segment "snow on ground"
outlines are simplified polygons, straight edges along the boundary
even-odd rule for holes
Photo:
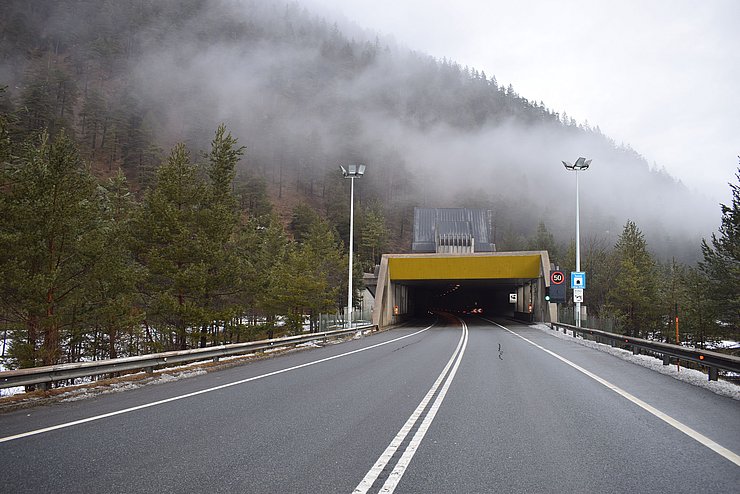
[[[18,387],[16,387],[4,388],[0,389],[0,397],[10,396],[21,393],[25,392],[25,388],[22,386]]]
[[[618,348],[573,336],[572,332],[565,334],[552,329],[544,324],[537,324],[533,326],[551,335],[558,338],[576,342],[580,344],[612,355],[635,364],[640,365],[682,381],[707,389],[717,394],[729,397],[736,400],[740,400],[740,386],[727,381],[709,381],[707,374],[700,371],[683,367],[679,371],[675,365],[663,365],[662,359],[657,358],[646,355],[635,355],[630,351]]]
[[[130,381],[110,384],[104,388],[84,388],[74,389],[60,395],[61,401],[66,402],[76,401],[99,395],[125,391],[138,388],[145,385],[158,384],[165,383],[196,376],[206,374],[206,371],[202,369],[194,369],[178,372],[172,372],[172,368],[152,379],[144,381]]]

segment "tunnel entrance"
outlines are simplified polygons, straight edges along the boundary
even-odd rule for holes
[[[522,252],[451,254],[440,253],[422,254],[384,255],[380,267],[372,321],[380,327],[398,323],[407,318],[426,315],[431,311],[442,311],[463,314],[477,314],[510,317],[534,321],[552,321],[556,316],[555,306],[544,301],[545,286],[549,285],[550,264],[547,251],[528,251]]]
[[[513,317],[516,309],[515,304],[510,302],[510,294],[516,293],[518,285],[509,283],[497,283],[492,281],[466,280],[457,280],[451,283],[429,282],[421,284],[409,283],[408,288],[409,305],[408,310],[409,315],[420,316],[436,311],[450,312],[457,314],[484,314],[492,316],[506,316]]]

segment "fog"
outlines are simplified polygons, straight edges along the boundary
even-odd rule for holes
[[[590,170],[580,174],[582,235],[602,236],[612,243],[628,219],[636,221],[653,248],[685,258],[697,256],[700,238],[709,236],[719,223],[720,213],[717,205],[693,193],[663,171],[652,170],[637,152],[616,145],[598,131],[562,124],[552,117],[532,118],[536,111],[520,100],[499,90],[498,109],[482,112],[477,91],[482,91],[465,72],[456,78],[454,61],[445,66],[431,54],[418,54],[348,23],[332,25],[294,3],[287,7],[279,2],[253,0],[225,1],[214,2],[183,24],[150,37],[141,34],[140,55],[130,61],[129,82],[137,89],[148,111],[147,119],[167,146],[182,141],[204,149],[218,123],[223,122],[248,150],[241,166],[264,171],[278,165],[322,177],[347,161],[364,161],[369,167],[364,183],[395,198],[392,188],[412,184],[404,199],[420,206],[485,206],[505,209],[507,221],[528,222],[515,226],[524,232],[533,232],[541,219],[562,242],[574,237],[575,175],[565,170],[561,160],[573,161],[581,155],[593,160]]]

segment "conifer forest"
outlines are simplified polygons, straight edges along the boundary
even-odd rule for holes
[[[590,322],[601,329],[675,343],[674,317],[681,317],[681,343],[703,347],[740,339],[740,161],[730,204],[709,204],[628,145],[615,143],[598,128],[525,98],[491,74],[409,50],[360,29],[327,21],[294,2],[177,0],[12,0],[4,2],[0,26],[0,329],[6,369],[111,358],[248,341],[318,329],[319,314],[338,313],[346,303],[349,232],[349,185],[338,170],[341,163],[367,163],[367,174],[355,184],[354,289],[359,299],[363,272],[372,272],[384,253],[411,252],[414,207],[471,207],[492,210],[496,250],[548,250],[552,262],[568,272],[576,270],[571,178],[559,162],[586,153],[594,158],[593,173],[582,178],[581,269],[589,273],[588,310]],[[549,193],[553,187],[567,192],[556,202]]]

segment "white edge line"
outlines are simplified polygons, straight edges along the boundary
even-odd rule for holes
[[[619,387],[555,353],[495,322],[488,319],[481,318],[493,324],[494,324],[558,359],[608,388],[652,414],[683,433],[732,462],[736,465],[740,467],[740,456],[727,448],[721,445],[688,426],[645,402]]]
[[[417,335],[428,330],[433,327],[436,323],[423,329],[404,336],[345,353],[310,362],[229,383],[165,399],[107,413],[47,427],[0,438],[0,443],[7,442],[52,431],[103,419],[152,407],[219,390],[276,375],[314,365],[375,348]]]
[[[387,464],[391,459],[419,418],[434,394],[441,384],[453,363],[457,357],[463,344],[465,337],[465,331],[463,331],[453,354],[428,392],[403,426],[375,463],[353,491],[353,494],[363,494],[367,493]]]

